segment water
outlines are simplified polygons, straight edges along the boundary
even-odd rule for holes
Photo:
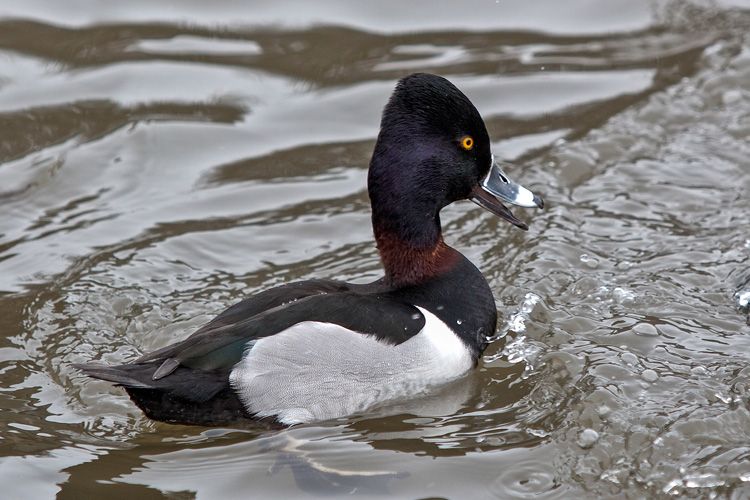
[[[750,6],[743,2],[472,2],[456,4],[330,2],[324,5],[180,2],[74,5],[40,0],[0,4],[0,408],[0,477],[4,498],[311,498],[348,495],[360,498],[750,498],[750,389],[748,297],[750,293]],[[527,234],[464,202],[442,212],[446,239],[473,260],[488,278],[502,315],[494,339],[475,373],[427,397],[355,417],[282,431],[186,427],[150,422],[115,387],[79,376],[69,365],[92,360],[120,363],[183,338],[217,312],[250,293],[290,280],[318,277],[368,281],[380,274],[372,241],[365,178],[381,109],[398,77],[418,69],[446,75],[469,95],[485,117],[497,156],[517,163],[510,175],[545,198],[545,211],[515,211],[532,226]]]

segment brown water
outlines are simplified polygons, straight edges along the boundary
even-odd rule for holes
[[[0,497],[9,499],[152,498],[316,498],[321,496],[470,499],[509,498],[750,498],[750,128],[750,6],[745,2],[665,3],[512,1],[316,3],[139,1],[86,5],[50,0],[0,4]],[[502,315],[495,340],[472,375],[412,404],[280,432],[174,426],[146,420],[119,388],[79,376],[69,365],[94,359],[118,364],[185,337],[212,315],[249,294],[290,280],[317,277],[369,281],[381,272],[369,225],[366,170],[383,106],[397,78],[416,70],[444,74],[466,92],[486,118],[496,155],[517,161],[512,176],[545,198],[545,211],[515,210],[532,228],[526,234],[465,202],[442,212],[446,239],[474,261],[491,283]]]

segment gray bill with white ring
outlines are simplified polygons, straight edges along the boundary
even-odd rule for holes
[[[528,226],[513,215],[497,198],[522,207],[534,207],[543,208],[544,204],[542,199],[526,188],[512,181],[503,171],[493,155],[492,160],[492,165],[488,174],[482,182],[471,193],[470,199],[482,207],[512,223],[522,229],[527,230]]]

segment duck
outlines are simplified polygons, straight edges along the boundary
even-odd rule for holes
[[[263,291],[232,305],[182,341],[169,345],[122,365],[91,363],[74,365],[82,374],[123,387],[131,399],[151,419],[175,424],[226,425],[241,422],[259,422],[281,427],[350,417],[397,398],[413,398],[465,375],[475,367],[497,325],[497,310],[492,290],[477,266],[443,240],[440,211],[454,202],[469,200],[524,231],[529,226],[515,216],[501,201],[524,207],[544,207],[541,198],[509,178],[491,152],[490,139],[481,115],[466,95],[444,77],[427,73],[414,73],[399,80],[382,113],[380,127],[369,166],[367,181],[373,232],[384,275],[372,283],[350,283],[329,279],[314,279],[284,284]]]

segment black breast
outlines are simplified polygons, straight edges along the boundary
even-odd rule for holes
[[[487,337],[494,334],[497,321],[497,310],[492,292],[483,275],[467,258],[457,252],[458,257],[451,267],[421,283],[401,288],[390,293],[399,299],[424,308],[434,314],[459,335],[477,359],[487,345]]]

